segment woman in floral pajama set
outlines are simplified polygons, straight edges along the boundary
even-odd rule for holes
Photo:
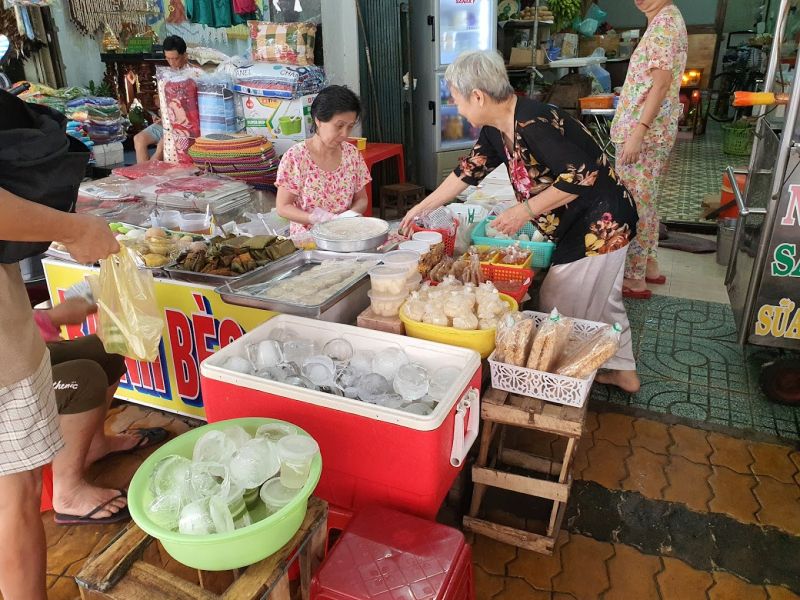
[[[679,91],[687,55],[687,33],[681,13],[671,0],[634,0],[637,7],[648,17],[648,28],[633,54],[611,129],[611,138],[616,146],[616,170],[620,178],[635,199],[639,216],[637,234],[628,247],[623,293],[627,297],[646,299],[652,295],[646,283],[663,284],[666,280],[658,269],[657,254],[659,222],[656,204],[659,183],[676,138],[678,121],[683,108],[679,100]]]

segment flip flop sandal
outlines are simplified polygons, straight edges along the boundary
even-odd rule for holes
[[[666,283],[666,276],[662,274],[657,277],[651,278],[646,277],[645,280],[648,284],[662,285]]]
[[[627,298],[638,299],[650,299],[652,296],[652,291],[648,289],[642,290],[632,290],[626,287],[623,287],[622,292],[623,297]]]
[[[74,515],[56,512],[54,516],[54,522],[59,525],[102,525],[115,523],[126,520],[130,518],[129,510],[127,505],[116,512],[107,517],[99,518],[91,518],[97,513],[107,509],[106,507],[119,498],[125,498],[127,495],[124,490],[118,490],[120,493],[107,501],[100,504],[84,515]]]
[[[127,430],[123,434],[137,435],[140,437],[139,441],[132,447],[128,449],[115,451],[106,454],[101,460],[117,455],[130,453],[142,449],[159,444],[166,440],[169,436],[169,431],[161,427],[155,427],[151,428],[139,428]]]

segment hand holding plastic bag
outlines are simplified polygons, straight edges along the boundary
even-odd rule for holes
[[[138,269],[134,258],[129,249],[123,246],[120,252],[100,262],[97,302],[98,308],[98,327],[97,334],[103,342],[104,347],[107,352],[149,362],[155,361],[158,357],[164,321],[155,299],[153,276],[150,272]]]

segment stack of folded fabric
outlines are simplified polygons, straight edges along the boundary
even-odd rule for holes
[[[271,143],[261,136],[237,136],[222,134],[216,134],[211,136],[198,138],[193,146],[188,151],[195,165],[210,172],[226,175],[261,189],[275,184],[279,160]]]
[[[198,104],[200,119],[200,133],[204,136],[219,133],[235,133],[241,130],[243,125],[237,118],[236,112],[235,95],[228,83],[198,81]]]
[[[75,121],[81,122],[87,126],[89,137],[97,144],[107,144],[124,141],[126,138],[127,120],[122,116],[118,102],[114,98],[87,96],[71,100],[66,103],[66,116]]]
[[[93,151],[94,143],[89,136],[87,127],[81,122],[70,120],[67,124],[66,130],[67,134],[82,142],[90,151],[90,163],[94,163],[94,158]]]
[[[68,101],[89,94],[87,89],[76,87],[71,87],[55,89],[42,84],[28,82],[31,87],[19,96],[27,102],[47,106],[63,113],[66,111],[66,106]]]

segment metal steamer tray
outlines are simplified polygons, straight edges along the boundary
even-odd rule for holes
[[[322,250],[345,253],[366,252],[376,249],[388,239],[389,229],[389,224],[384,220],[372,217],[348,217],[316,225],[310,231],[317,247]],[[355,221],[355,219],[366,228],[372,228],[381,232],[362,239],[340,239],[326,234],[325,229],[333,224],[341,224],[347,222]]]
[[[300,251],[296,252],[242,274],[231,276],[189,271],[180,267],[176,261],[173,261],[164,267],[164,271],[168,275],[170,279],[214,286],[222,286],[227,283],[237,281],[244,277],[250,276],[263,270],[274,266],[290,258]]]
[[[320,304],[310,305],[266,298],[253,293],[247,289],[260,285],[264,288],[299,274],[329,259],[352,260],[364,261],[377,265],[381,259],[379,254],[365,253],[349,253],[345,254],[319,250],[308,250],[297,252],[281,260],[240,277],[234,281],[227,282],[215,290],[225,302],[236,305],[273,311],[300,316],[328,320],[326,313],[335,306],[339,305],[335,315],[331,314],[330,319],[341,318],[353,320],[368,302],[367,293],[369,286],[366,269],[362,276],[355,279]]]

